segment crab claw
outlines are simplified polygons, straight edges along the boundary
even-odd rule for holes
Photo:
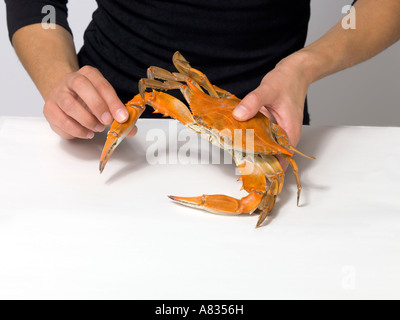
[[[178,203],[186,206],[203,210],[216,214],[223,215],[238,215],[243,213],[252,214],[256,210],[260,203],[264,194],[256,192],[252,192],[247,196],[240,199],[233,198],[225,195],[205,195],[194,197],[189,197],[167,196],[172,200]]]
[[[106,142],[101,156],[99,168],[101,174],[102,173],[109,159],[120,142],[125,138],[124,136],[120,136],[116,131],[112,130],[111,129],[108,133],[107,141]],[[127,130],[128,134],[131,131]]]
[[[116,121],[114,121],[108,133],[107,139],[103,149],[100,161],[99,167],[100,173],[102,173],[109,159],[117,147],[122,141],[134,128],[136,123],[138,119],[145,109],[145,103],[139,94],[133,98],[130,102],[126,104],[127,110],[129,114],[128,120],[124,123],[119,123]]]

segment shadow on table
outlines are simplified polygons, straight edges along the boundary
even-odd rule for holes
[[[310,170],[318,159],[322,156],[324,148],[328,148],[330,139],[333,134],[334,127],[311,127],[304,127],[301,142],[298,147],[299,150],[308,155],[315,156],[317,160],[312,160],[296,155],[296,161],[298,165],[302,185],[308,189],[328,190],[329,186],[324,186],[318,185],[307,179],[307,171]],[[106,183],[111,184],[128,175],[144,167],[149,166],[146,159],[146,150],[144,150],[143,145],[134,138],[129,140],[129,142],[121,143],[111,158],[127,164],[109,177]],[[95,136],[91,141],[81,140],[61,141],[61,147],[64,151],[81,160],[91,161],[99,159],[107,136],[106,131]],[[293,188],[284,188],[278,198],[274,209],[264,224],[266,225],[272,222],[275,217],[279,214],[280,208],[289,201],[293,201],[293,205],[296,205],[296,195],[292,190]],[[219,169],[227,176],[237,177],[235,173],[236,168],[235,164],[213,164],[219,166]],[[295,185],[296,183],[290,167],[289,166],[285,179],[285,185]],[[304,207],[308,205],[307,196],[307,192],[302,192],[301,205],[299,206]],[[178,142],[178,148],[185,142]],[[223,151],[221,151],[221,159],[223,159]],[[165,152],[169,153],[169,146]]]
[[[140,168],[145,167],[147,164],[145,156],[145,151],[140,143],[138,143],[135,138],[124,141],[116,150],[109,162],[117,160],[126,164],[109,178],[106,183],[110,184],[116,181],[134,171],[140,170]],[[89,140],[81,140],[77,139],[73,140],[62,140],[60,143],[62,150],[75,157],[81,160],[86,161],[100,160],[100,158],[107,136],[106,131],[101,133],[97,133],[93,139]]]
[[[92,161],[96,159],[100,159],[101,152],[105,141],[106,141],[106,133],[97,133],[92,140],[83,140],[79,139],[67,140],[62,139],[60,142],[61,149],[67,153],[78,159],[86,161]]]

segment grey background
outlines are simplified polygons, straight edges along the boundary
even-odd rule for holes
[[[397,43],[383,53],[367,62],[324,79],[312,85],[309,92],[309,100],[312,123],[314,125],[359,125],[382,126],[400,126],[400,43]],[[0,116],[42,116],[43,101],[29,77],[19,62],[9,42],[6,24],[5,4],[0,5],[0,19],[3,23],[0,29],[0,41],[2,49],[0,53],[0,77],[1,91]],[[349,4],[351,0],[313,0],[309,34],[307,42],[309,43],[319,38],[343,17],[341,10],[344,5]],[[82,1],[70,0],[69,7],[69,21],[74,34],[75,43],[77,48],[81,48],[83,41],[83,33],[96,6],[96,1]]]

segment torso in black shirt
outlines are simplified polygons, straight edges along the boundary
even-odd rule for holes
[[[149,66],[154,65],[170,70],[174,70],[171,60],[173,53],[178,50],[190,61],[192,66],[201,70],[209,77],[210,81],[242,98],[257,87],[262,79],[281,59],[302,48],[305,42],[310,12],[310,0],[167,0],[134,0],[130,1],[116,0],[98,0],[98,8],[93,15],[93,19],[86,31],[84,45],[79,54],[80,65],[92,65],[99,69],[116,90],[122,101],[129,101],[138,91],[137,84],[139,79],[146,76],[146,71]],[[152,109],[148,108],[143,116],[151,116]],[[307,123],[308,114],[304,115]]]

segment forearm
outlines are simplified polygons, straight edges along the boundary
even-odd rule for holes
[[[322,38],[296,53],[292,56],[304,65],[304,74],[310,83],[318,80],[324,77],[355,65],[371,58],[391,45],[400,39],[400,0],[360,0],[355,4],[356,14],[356,29],[344,29],[340,22],[336,25],[327,33]]]
[[[71,34],[62,27],[57,24],[56,29],[43,29],[41,24],[33,24],[20,29],[13,35],[12,42],[16,52],[23,65],[36,85],[45,101],[46,100],[52,88],[67,74],[78,70],[79,68],[75,48]]]

